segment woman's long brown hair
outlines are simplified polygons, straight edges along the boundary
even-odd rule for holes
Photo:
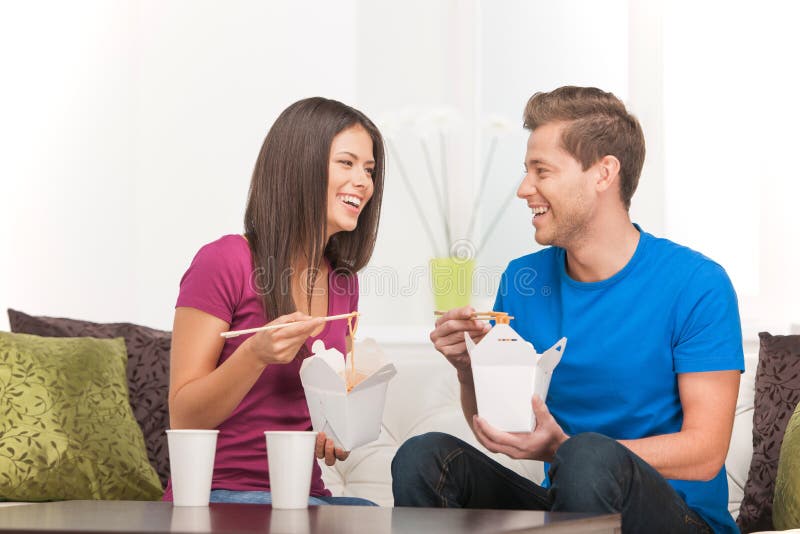
[[[291,278],[305,273],[309,307],[317,269],[325,256],[337,273],[353,275],[367,264],[373,251],[377,235],[384,180],[384,146],[382,136],[372,121],[359,111],[340,102],[319,97],[313,97],[296,102],[283,111],[268,132],[256,161],[249,192],[244,224],[255,268],[250,282],[262,298],[266,318],[270,320],[297,310],[291,292]],[[371,137],[375,164],[373,176],[374,190],[371,199],[361,213],[355,231],[334,233],[326,246],[328,169],[332,140],[339,132],[357,125],[362,126]],[[304,273],[293,273],[293,263],[301,258],[310,268]]]

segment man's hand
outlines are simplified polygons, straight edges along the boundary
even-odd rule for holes
[[[325,459],[326,465],[333,466],[336,460],[343,461],[347,459],[350,453],[334,446],[334,442],[326,436],[324,432],[319,432],[317,436],[315,448],[315,454],[318,459]]]
[[[469,318],[475,311],[471,306],[451,310],[442,315],[436,322],[435,328],[430,335],[430,339],[438,351],[445,356],[456,369],[460,383],[472,383],[470,359],[465,346],[464,332],[468,332],[473,340],[477,342],[481,340],[491,328],[489,324],[483,321]]]
[[[532,399],[533,410],[536,418],[536,426],[532,431],[523,433],[512,433],[500,431],[488,424],[484,419],[477,415],[473,416],[473,430],[480,443],[490,451],[502,453],[514,459],[529,459],[550,462],[561,444],[568,439],[566,435],[550,413],[545,404],[538,395],[534,395]]]

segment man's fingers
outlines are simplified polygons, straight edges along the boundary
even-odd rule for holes
[[[446,311],[442,316],[438,317],[435,323],[437,327],[452,319],[469,319],[470,317],[475,311],[471,306],[464,306],[466,307],[456,308]]]
[[[337,460],[342,461],[346,460],[349,456],[350,452],[349,451],[345,451],[339,448],[335,448],[334,451],[335,456]]]
[[[502,452],[515,458],[525,457],[526,449],[524,442],[526,438],[530,437],[530,433],[513,433],[501,431],[492,426],[484,419],[476,415],[476,426],[480,429],[484,436],[497,446],[503,448]]]
[[[549,410],[543,400],[537,395],[532,395],[532,408],[535,416],[536,422],[536,429],[551,417]]]
[[[438,326],[432,335],[432,337],[438,339],[447,337],[453,335],[459,335],[463,340],[463,333],[466,332],[478,334],[483,332],[486,324],[483,321],[475,319],[468,319],[466,320],[450,320]]]
[[[492,452],[504,454],[512,458],[520,458],[524,457],[520,450],[510,445],[494,440],[491,435],[487,434],[486,429],[492,427],[476,414],[473,418],[474,427],[476,436],[483,446]]]

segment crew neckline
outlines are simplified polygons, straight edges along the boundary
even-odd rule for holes
[[[576,280],[569,275],[566,270],[566,251],[562,248],[558,248],[558,259],[562,280],[572,287],[582,290],[590,291],[603,289],[615,284],[627,276],[636,266],[640,262],[650,237],[637,223],[632,223],[640,235],[636,248],[633,255],[622,269],[607,279],[593,282],[584,282]]]

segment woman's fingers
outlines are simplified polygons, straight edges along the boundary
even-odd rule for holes
[[[315,450],[315,454],[316,458],[320,459],[324,458],[325,454],[326,436],[324,432],[319,432],[316,437]]]
[[[324,453],[325,461],[326,465],[333,466],[336,460],[333,440],[327,439],[325,443],[325,449]]]

